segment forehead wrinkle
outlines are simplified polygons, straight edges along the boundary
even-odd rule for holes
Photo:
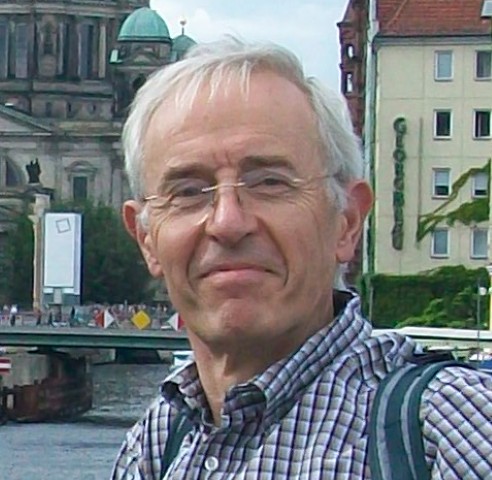
[[[287,156],[279,155],[260,154],[258,155],[248,155],[241,159],[239,163],[240,169],[246,171],[258,168],[284,168],[295,171],[294,165]]]

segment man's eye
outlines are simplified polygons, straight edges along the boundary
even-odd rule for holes
[[[252,175],[244,179],[245,183],[247,184],[250,189],[259,190],[265,190],[290,189],[294,184],[292,180],[287,176],[282,174],[272,173],[262,173]]]
[[[180,182],[172,186],[169,190],[169,196],[174,199],[187,198],[191,198],[199,196],[203,194],[203,189],[209,185],[203,181],[183,181],[185,182]]]
[[[262,178],[260,182],[266,186],[271,186],[286,185],[290,184],[287,179],[279,176],[267,176],[263,178]]]

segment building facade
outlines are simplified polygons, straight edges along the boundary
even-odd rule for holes
[[[7,231],[12,215],[37,192],[47,193],[55,200],[84,201],[88,199],[118,207],[130,195],[124,172],[119,139],[124,118],[131,100],[148,75],[160,66],[177,61],[195,41],[183,34],[173,39],[164,20],[150,8],[148,0],[17,0],[2,2],[0,6],[0,236]]]
[[[348,3],[343,20],[338,23],[340,48],[340,89],[347,101],[356,133],[360,136],[364,136],[364,124],[366,65],[366,52],[368,17],[368,0],[353,0]]]
[[[490,159],[492,155],[491,115],[492,111],[492,42],[490,20],[481,18],[483,0],[468,0],[464,2],[438,2],[427,0],[379,0],[367,2],[366,55],[364,81],[366,94],[363,114],[365,151],[375,192],[375,209],[366,235],[365,270],[372,273],[413,274],[446,265],[463,265],[471,269],[489,264]]]

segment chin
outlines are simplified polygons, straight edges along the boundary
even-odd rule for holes
[[[211,334],[212,336],[233,339],[247,338],[251,336],[258,336],[259,330],[263,330],[262,325],[259,321],[265,319],[255,304],[252,308],[251,301],[244,305],[244,302],[229,302],[209,315],[208,318],[203,318],[199,326],[208,325],[203,333],[207,336]]]

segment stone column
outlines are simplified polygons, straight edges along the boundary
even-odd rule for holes
[[[50,199],[49,195],[36,193],[33,208],[33,215],[28,216],[33,224],[34,237],[33,274],[33,309],[42,309],[43,305],[43,290],[44,246],[44,227],[43,222],[44,212],[50,208]]]

